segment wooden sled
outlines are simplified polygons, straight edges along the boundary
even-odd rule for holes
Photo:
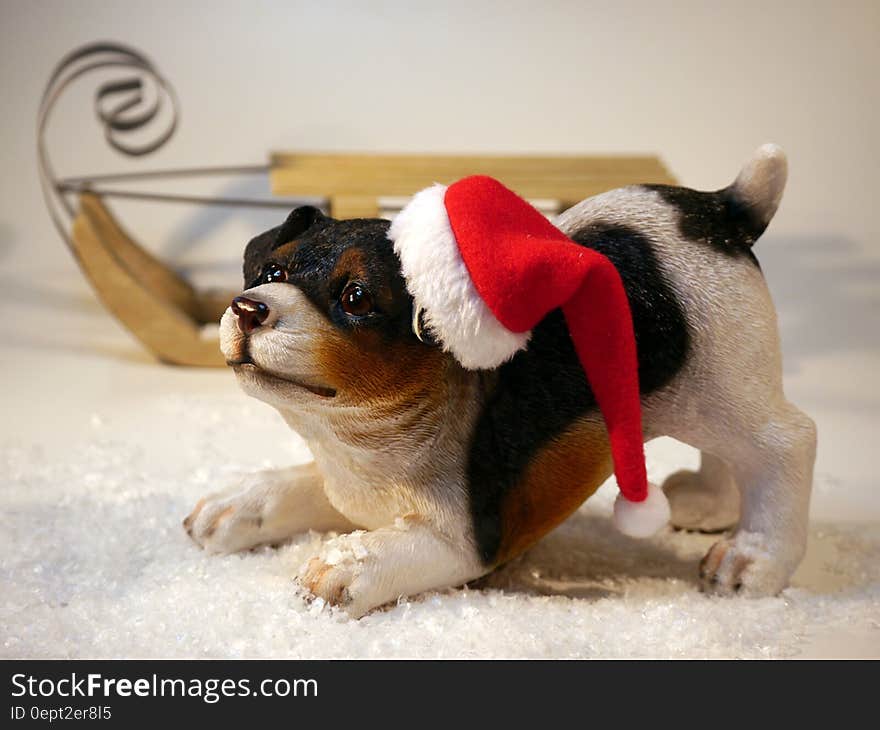
[[[102,69],[123,70],[132,76],[100,85],[95,96],[95,110],[109,145],[121,153],[136,157],[150,154],[170,139],[177,125],[177,101],[171,86],[142,53],[117,43],[97,43],[82,47],[65,56],[53,71],[43,95],[38,116],[37,149],[41,184],[51,218],[105,307],[161,362],[195,366],[224,366],[216,337],[204,337],[203,326],[218,322],[236,291],[200,291],[128,235],[103,202],[105,197],[117,196],[146,200],[234,206],[291,208],[305,200],[237,200],[121,191],[101,186],[126,180],[205,174],[269,173],[273,194],[318,197],[327,213],[338,218],[392,216],[413,194],[437,181],[446,184],[471,174],[486,174],[497,178],[552,215],[591,195],[631,183],[676,184],[674,179],[656,156],[461,156],[437,155],[277,153],[269,166],[158,171],[62,179],[55,177],[46,148],[45,131],[54,103],[68,85],[85,74]],[[172,110],[160,135],[149,142],[132,142],[125,135],[161,119],[162,102]],[[149,82],[159,89],[154,101],[148,105],[142,90]]]
[[[374,217],[404,203],[409,196],[434,182],[450,183],[468,174],[480,173],[493,175],[528,197],[560,210],[589,196],[630,183],[675,183],[657,157],[475,157],[287,153],[274,155],[270,176],[275,194],[321,196],[327,200],[328,213],[338,218]],[[201,327],[218,321],[235,292],[200,292],[133,240],[116,221],[97,194],[82,191],[79,196],[79,210],[72,227],[72,241],[75,255],[104,305],[151,352],[164,362],[184,365],[215,366],[224,365],[216,340],[202,337]]]

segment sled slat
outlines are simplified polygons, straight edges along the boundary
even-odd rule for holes
[[[331,198],[331,214],[337,217],[358,217],[376,215],[379,197],[408,196],[436,182],[447,184],[471,174],[485,174],[496,178],[527,198],[558,200],[564,209],[585,198],[616,187],[640,183],[676,184],[676,180],[656,156],[468,156],[369,154],[276,153],[272,156],[271,180],[273,193],[277,195],[319,195]]]

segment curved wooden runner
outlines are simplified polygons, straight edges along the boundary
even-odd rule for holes
[[[130,238],[116,221],[98,196],[90,192],[79,195],[79,209],[73,224],[71,239],[79,264],[104,305],[146,348],[164,362],[192,366],[221,366],[225,364],[217,338],[202,336],[202,324],[217,322],[234,294],[221,292],[201,293]]]

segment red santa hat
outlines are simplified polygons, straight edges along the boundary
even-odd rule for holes
[[[629,304],[620,276],[608,258],[569,239],[532,206],[492,178],[474,175],[447,186],[437,185],[419,192],[393,221],[389,234],[402,265],[402,272],[416,308],[415,323],[420,314],[434,337],[468,369],[493,369],[527,347],[531,331],[550,311],[561,308],[576,351],[606,423],[620,495],[614,504],[614,521],[622,533],[637,537],[648,537],[669,521],[669,507],[662,490],[647,481],[644,457],[636,347]]]

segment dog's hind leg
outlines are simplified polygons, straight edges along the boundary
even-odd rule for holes
[[[677,528],[705,532],[720,532],[735,526],[739,520],[740,510],[740,493],[731,469],[725,461],[708,452],[702,451],[699,471],[683,470],[673,473],[665,480],[663,487],[670,504],[672,525]]]
[[[696,255],[711,274],[713,285],[691,290],[692,353],[685,376],[668,392],[665,411],[653,410],[665,419],[663,432],[717,457],[727,465],[741,496],[739,524],[734,534],[713,546],[700,566],[704,589],[721,593],[740,592],[755,595],[772,595],[783,589],[805,553],[808,526],[808,512],[817,435],[813,422],[786,399],[783,389],[781,349],[772,301],[759,268],[744,258],[719,261],[698,249]]]
[[[737,530],[732,537],[720,541],[711,548],[701,563],[701,580],[705,590],[721,593],[739,592],[754,595],[773,595],[783,588],[803,557],[806,548],[809,504],[816,444],[816,431],[812,420],[781,397],[779,402],[770,406],[763,423],[754,428],[731,434],[724,457],[733,465],[733,472],[742,492],[742,514]]]
[[[232,490],[202,498],[182,524],[193,540],[208,551],[216,553],[229,553],[247,549],[260,545],[282,542],[296,534],[310,530],[323,531],[349,531],[357,528],[331,506],[324,492],[323,478],[312,463],[285,469],[264,471],[248,476]]]

